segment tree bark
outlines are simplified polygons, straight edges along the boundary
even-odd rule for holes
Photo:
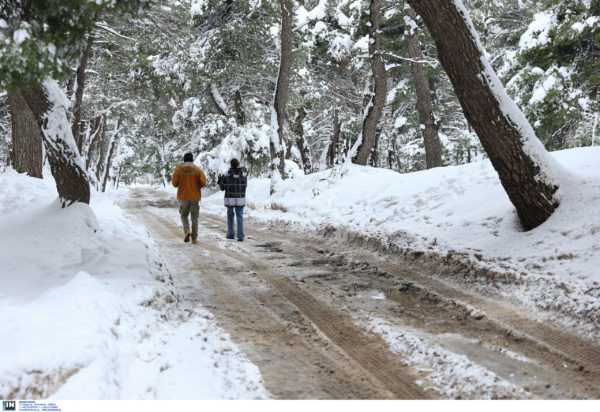
[[[91,126],[92,131],[93,129],[91,140],[87,150],[86,167],[86,171],[89,171],[90,163],[91,165],[92,155],[93,151],[97,150],[98,142],[101,137],[102,133],[102,129],[104,125],[104,120],[105,116],[101,115],[93,119]]]
[[[337,149],[340,136],[340,127],[341,125],[339,121],[339,110],[335,107],[333,114],[333,128],[330,145],[329,145],[327,157],[327,166],[332,168],[335,163],[337,154]]]
[[[42,135],[36,117],[29,107],[21,92],[16,92],[8,95],[8,101],[11,113],[12,135],[12,149],[11,158],[14,169],[20,173],[27,173],[30,177],[43,178],[42,173],[43,156],[42,153]]]
[[[239,126],[243,126],[246,122],[246,115],[243,109],[243,108],[241,92],[238,88],[235,93],[234,102],[234,107],[236,114],[236,122]]]
[[[76,79],[76,73],[74,76],[70,76],[67,82],[66,89],[66,93],[67,97],[69,100],[70,101],[72,100],[74,88],[74,84]]]
[[[423,63],[420,63],[424,58],[421,48],[421,44],[418,37],[417,15],[406,2],[404,6],[405,20],[405,26],[404,37],[408,47],[409,56],[412,60],[411,65],[417,96],[417,103],[420,126],[420,130],[423,136],[426,156],[426,165],[427,169],[442,166],[441,147],[437,126],[434,119],[431,94],[431,90],[426,67]]]
[[[113,187],[116,189],[118,189],[120,181],[122,169],[122,166],[119,166],[119,169],[116,177],[115,178]]]
[[[371,152],[371,156],[369,158],[369,165],[373,167],[378,167],[379,159],[379,152],[378,154],[379,146],[379,142],[381,134],[381,129],[377,129],[376,134],[375,141]]]
[[[294,127],[294,131],[296,135],[296,143],[300,153],[302,162],[303,170],[305,174],[310,174],[312,171],[312,164],[309,149],[305,141],[304,134],[303,121],[307,114],[303,106],[297,112]]]
[[[401,167],[401,163],[398,154],[397,143],[395,139],[394,138],[391,142],[391,148],[388,149],[388,161],[389,169],[393,170],[400,171]],[[394,162],[396,163],[396,167],[394,167]]]
[[[466,117],[478,136],[500,178],[501,182],[516,210],[523,226],[527,231],[543,223],[558,206],[559,202],[555,196],[559,183],[559,176],[563,169],[547,153],[537,138],[531,126],[513,101],[507,96],[503,87],[488,63],[469,16],[460,0],[407,0],[413,9],[423,18],[436,43],[439,58],[452,83]]]
[[[291,70],[292,56],[292,29],[293,19],[292,10],[293,4],[291,0],[280,0],[282,16],[281,37],[281,52],[279,72],[277,82],[273,105],[271,123],[272,129],[277,128],[271,131],[270,147],[272,179],[271,188],[271,193],[274,193],[274,185],[278,177],[285,180],[284,137],[284,130],[286,117],[285,114]]]
[[[386,98],[387,90],[387,74],[384,61],[380,53],[380,38],[381,0],[371,0],[370,5],[370,25],[368,29],[369,39],[369,52],[370,62],[374,80],[373,92],[368,104],[363,122],[361,142],[359,144],[356,155],[352,159],[355,164],[366,165],[371,154],[371,150],[375,142],[378,121],[381,117]]]
[[[110,174],[110,171],[112,160],[116,146],[117,146],[119,138],[119,133],[121,125],[122,118],[119,117],[116,129],[111,140],[110,145],[109,151],[106,159],[106,163],[105,167],[104,176],[102,184],[102,192],[105,192],[107,181]]]
[[[343,139],[344,143],[344,156],[347,156],[350,150],[351,146],[351,141],[350,137],[343,132],[340,132],[340,137]]]
[[[75,100],[73,106],[73,115],[74,117],[72,125],[72,133],[77,145],[79,152],[81,154],[83,138],[81,134],[81,122],[82,102],[86,79],[86,71],[90,53],[93,42],[93,37],[91,34],[88,39],[87,45],[81,57],[80,63],[76,72],[76,82],[77,88],[75,94]]]
[[[104,115],[103,118],[102,130],[97,141],[98,159],[96,163],[95,173],[96,179],[96,183],[97,189],[99,189],[100,181],[102,174],[103,176],[104,169],[105,159],[107,151],[108,142],[106,140],[107,119],[108,115]]]
[[[31,88],[23,92],[23,96],[35,116],[43,137],[44,145],[53,176],[56,182],[58,194],[63,207],[68,206],[75,202],[81,202],[89,204],[90,196],[90,189],[86,173],[79,155],[66,114],[66,107],[59,101],[50,99],[59,98],[66,99],[55,82],[51,81]]]

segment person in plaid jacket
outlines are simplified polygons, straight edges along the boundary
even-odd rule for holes
[[[237,221],[237,237],[238,241],[243,241],[245,237],[243,227],[243,213],[245,205],[245,196],[247,184],[247,173],[241,168],[237,159],[232,159],[230,163],[230,168],[227,173],[219,177],[218,182],[220,189],[225,192],[224,199],[224,204],[227,208],[227,220],[228,224],[227,239],[234,239],[234,214]]]

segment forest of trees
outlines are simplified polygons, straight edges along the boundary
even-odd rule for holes
[[[346,161],[404,172],[467,163],[489,156],[526,230],[541,224],[558,204],[553,196],[560,182],[547,177],[547,161],[531,155],[528,142],[539,139],[548,151],[590,145],[598,132],[600,104],[600,0],[410,0],[404,1],[368,0],[134,0],[83,2],[72,0],[3,0],[0,26],[0,164],[40,178],[42,161],[48,161],[65,205],[75,201],[89,201],[89,186],[102,191],[110,184],[141,182],[168,184],[171,172],[186,151],[193,152],[212,185],[231,157],[239,157],[252,176],[284,178],[323,170]],[[507,108],[500,81],[516,105]]]

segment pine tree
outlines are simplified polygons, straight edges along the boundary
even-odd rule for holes
[[[6,6],[0,10],[1,25],[0,46],[0,72],[4,73],[0,80],[0,88],[5,89],[10,93],[22,90],[25,100],[34,114],[44,139],[44,144],[63,207],[76,202],[89,203],[90,191],[86,173],[75,142],[67,116],[68,103],[58,84],[49,78],[59,79],[69,75],[68,59],[81,54],[85,46],[86,36],[92,29],[95,16],[103,10],[120,10],[135,5],[139,5],[142,1],[126,0],[118,2],[107,0],[92,2],[83,2],[76,0],[6,0]]]
[[[439,58],[452,82],[467,118],[477,133],[491,160],[510,199],[515,206],[522,225],[527,230],[534,228],[543,223],[558,206],[559,202],[555,195],[560,183],[557,176],[561,169],[545,151],[522,113],[508,97],[486,58],[482,47],[466,10],[459,0],[409,0],[409,3],[424,20],[436,42]]]
[[[366,165],[376,141],[377,129],[378,123],[381,117],[387,94],[387,73],[384,61],[380,51],[381,37],[380,27],[381,11],[381,0],[371,0],[369,12],[369,23],[368,27],[369,39],[369,56],[374,84],[365,111],[360,141],[357,141],[356,154],[351,152],[352,162],[362,165]]]
[[[275,190],[277,182],[285,177],[284,130],[286,126],[286,109],[288,98],[288,92],[291,73],[292,57],[292,43],[293,3],[289,0],[280,0],[281,10],[280,49],[280,64],[273,102],[271,118],[271,137],[270,142],[271,164],[272,181],[270,190],[272,194]]]

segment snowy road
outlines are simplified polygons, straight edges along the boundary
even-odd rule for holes
[[[220,326],[260,370],[267,390],[277,399],[365,399],[476,398],[600,398],[600,348],[566,331],[527,318],[525,309],[460,290],[429,275],[442,270],[440,265],[408,264],[397,257],[370,251],[367,242],[357,239],[350,243],[335,236],[322,237],[253,221],[246,222],[247,241],[243,243],[224,239],[225,223],[222,216],[201,213],[199,245],[183,244],[177,209],[166,194],[136,187],[122,205],[133,219],[145,225],[167,263],[183,306],[201,306],[211,311]]]

